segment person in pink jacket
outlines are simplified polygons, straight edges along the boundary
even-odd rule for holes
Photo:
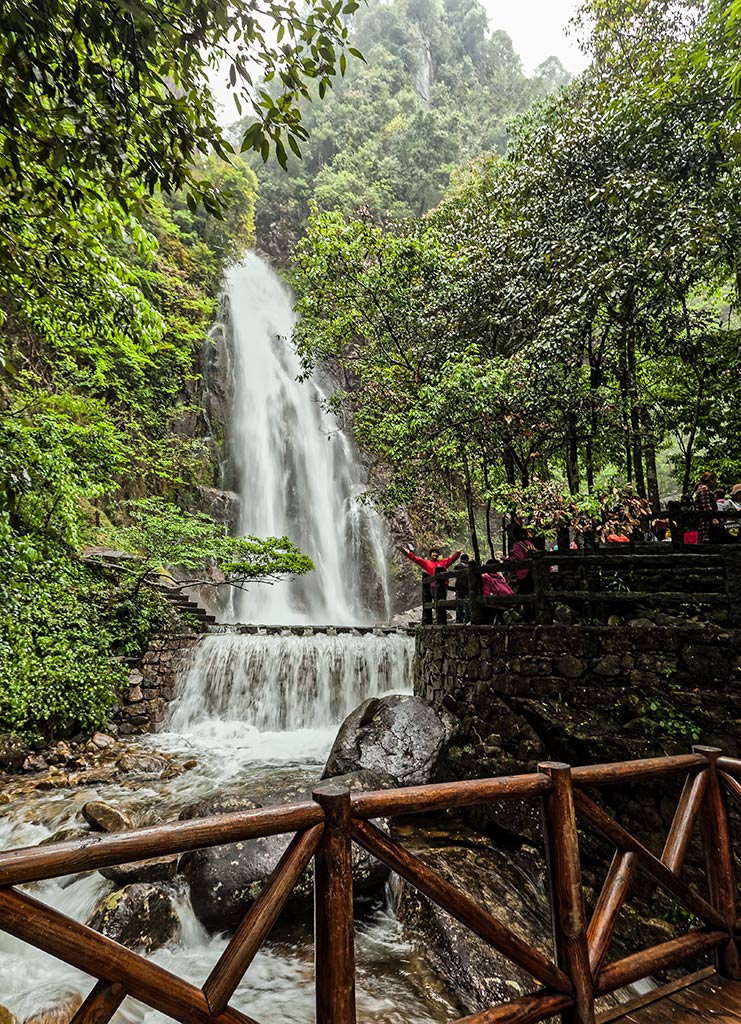
[[[411,547],[402,550],[406,556],[423,570],[422,584],[423,604],[431,603],[434,596],[445,598],[446,581],[440,578],[440,573],[451,566],[460,556],[462,551],[458,550],[446,558],[441,558],[439,548],[433,547],[429,553],[429,558],[425,559],[416,554]],[[423,608],[423,624],[432,624],[432,608]],[[443,608],[438,608],[438,624],[446,623],[447,619],[447,611]],[[438,588],[444,592],[438,594]]]

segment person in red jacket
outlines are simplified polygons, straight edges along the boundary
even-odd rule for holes
[[[431,603],[434,595],[444,598],[446,586],[445,581],[440,578],[440,573],[451,566],[460,557],[461,551],[459,550],[446,558],[441,558],[438,548],[432,548],[429,553],[429,558],[425,559],[417,555],[411,548],[402,549],[407,557],[421,567],[423,571],[422,585],[423,605]],[[423,624],[432,624],[432,608],[423,608]],[[438,624],[444,623],[447,619],[446,608],[438,609]],[[438,595],[437,587],[444,591]]]

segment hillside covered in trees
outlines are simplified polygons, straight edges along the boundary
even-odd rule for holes
[[[310,135],[300,146],[301,160],[289,152],[285,172],[276,161],[264,166],[259,157],[251,162],[260,182],[255,222],[259,246],[282,265],[305,230],[312,203],[320,210],[365,216],[384,223],[420,216],[440,201],[457,166],[484,153],[504,154],[508,142],[507,120],[528,110],[533,102],[571,80],[555,56],[548,59],[528,78],[507,34],[491,30],[481,0],[373,0],[358,5],[352,21],[352,44],[363,60],[350,55],[344,75],[320,101],[318,94],[303,109],[303,123]]]
[[[296,335],[308,365],[332,358],[343,381],[333,401],[352,410],[357,437],[383,466],[377,496],[389,508],[411,503],[448,529],[490,530],[493,511],[519,511],[527,519],[551,528],[562,516],[585,521],[611,508],[619,518],[634,495],[659,510],[662,471],[665,494],[687,492],[702,469],[713,468],[726,489],[741,480],[739,351],[741,286],[739,88],[740,5],[717,0],[694,3],[589,0],[584,11],[593,25],[591,67],[561,93],[541,100],[514,124],[505,158],[487,154],[459,170],[440,204],[426,216],[398,223],[316,209],[295,261],[301,318]]]

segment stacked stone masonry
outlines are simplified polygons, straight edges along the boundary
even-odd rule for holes
[[[741,633],[711,625],[688,623],[662,627],[642,620],[622,626],[575,625],[487,627],[433,627],[416,631],[415,693],[453,712],[462,724],[461,744],[474,747],[482,763],[501,772],[532,770],[537,761],[549,758],[576,764],[625,759],[687,750],[692,741],[718,745],[734,757],[738,752],[738,729],[741,719]]]
[[[688,752],[694,742],[721,747],[728,755],[739,756],[741,715],[741,632],[689,622],[661,628],[644,620],[625,626],[592,626],[428,627],[416,631],[415,693],[450,711],[459,722],[459,734],[449,748],[441,776],[453,779],[496,776],[532,772],[540,761],[555,760],[578,765]],[[659,856],[676,810],[682,779],[655,784],[631,784],[601,789],[599,797],[612,814]],[[470,823],[505,842],[541,842],[539,809],[534,803],[508,802],[469,810]],[[597,892],[614,849],[590,829],[580,830],[585,884]],[[643,940],[655,941],[674,911],[666,899],[658,933],[640,912],[633,920]],[[638,900],[655,907],[656,895],[649,876],[637,876],[633,887]],[[702,863],[702,851],[696,834],[687,859],[691,879]],[[741,838],[741,822],[732,807],[735,837]]]
[[[173,637],[154,639],[139,664],[130,671],[128,688],[123,693],[121,703],[114,719],[120,735],[133,735],[156,731],[163,720],[169,703],[174,696],[177,671],[189,656],[192,647],[200,641],[198,636],[181,635]]]

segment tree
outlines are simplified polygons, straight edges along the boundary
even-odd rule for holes
[[[364,53],[365,62],[350,65],[347,74],[323,103],[308,106],[304,120],[311,136],[302,147],[303,161],[290,160],[287,176],[275,164],[264,166],[252,158],[260,180],[257,221],[262,247],[283,264],[307,226],[312,200],[320,210],[341,212],[350,217],[360,212],[383,224],[421,216],[441,200],[455,165],[490,150],[503,154],[507,143],[506,118],[526,110],[535,98],[554,87],[545,76],[527,77],[507,35],[501,32],[489,33],[485,11],[479,0],[372,2],[360,8],[353,24],[353,41]]]
[[[127,509],[130,524],[111,530],[107,539],[123,550],[138,556],[140,560],[131,571],[135,593],[147,581],[159,576],[164,566],[174,566],[194,572],[193,578],[177,582],[176,587],[229,585],[238,589],[246,589],[250,583],[259,582],[271,583],[286,575],[301,575],[314,569],[311,558],[301,553],[286,537],[260,539],[253,536],[230,537],[227,527],[201,512],[188,512],[160,498],[151,497],[130,502]],[[210,573],[209,569],[216,569],[221,578]]]
[[[730,75],[717,75],[716,67],[728,68],[724,4],[595,2],[595,64],[574,84],[538,104],[514,125],[512,142],[504,159],[481,159],[456,174],[444,201],[421,221],[371,229],[366,222],[314,219],[297,259],[299,280],[307,284],[297,338],[310,354],[332,355],[361,385],[348,395],[361,441],[390,464],[389,483],[402,476],[407,494],[437,492],[467,508],[470,530],[501,484],[524,487],[536,478],[565,483],[571,496],[600,494],[606,474],[626,483],[658,511],[662,454],[671,444],[684,449],[684,486],[712,450],[732,483],[738,442],[721,427],[739,397],[738,378],[730,379],[739,342],[738,290],[741,238],[736,210],[740,202],[734,95]]]

